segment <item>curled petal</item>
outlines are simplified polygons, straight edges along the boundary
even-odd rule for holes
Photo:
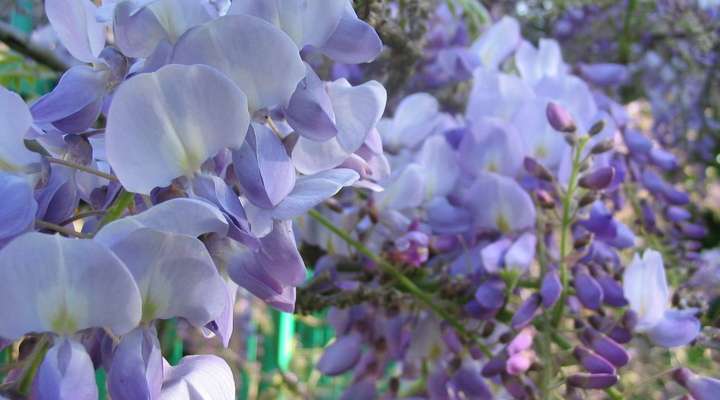
[[[325,43],[319,47],[322,52],[336,62],[350,64],[357,64],[371,62],[381,53],[383,46],[382,42],[374,29],[364,21],[358,18],[350,4],[346,3],[345,10],[335,30]]]
[[[225,148],[238,148],[242,145],[249,123],[246,96],[227,78],[212,68],[200,65],[187,66],[169,65],[153,73],[140,74],[122,84],[115,93],[109,113],[106,131],[106,148],[108,160],[121,182],[129,191],[147,194],[155,187],[168,186],[174,178],[195,173],[206,160]]]
[[[520,43],[521,39],[520,28],[518,21],[510,17],[504,17],[488,29],[472,46],[472,50],[479,58],[485,68],[495,70],[516,48]]]

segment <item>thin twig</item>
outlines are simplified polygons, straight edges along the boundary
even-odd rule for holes
[[[40,229],[45,230],[50,230],[64,235],[70,237],[80,238],[84,239],[89,238],[89,236],[66,227],[56,224],[45,221],[39,220],[35,220],[35,226]]]
[[[67,63],[52,52],[47,49],[32,42],[27,35],[19,31],[7,23],[0,21],[0,41],[4,43],[10,48],[57,72],[63,72],[71,67]]]
[[[47,157],[48,162],[65,166],[71,168],[94,175],[101,177],[110,181],[118,181],[117,177],[113,175],[79,164],[66,160],[56,158],[52,157]]]

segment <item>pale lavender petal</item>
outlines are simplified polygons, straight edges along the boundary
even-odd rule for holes
[[[349,152],[354,152],[364,143],[370,132],[375,126],[384,112],[387,96],[385,89],[381,84],[375,81],[370,81],[358,86],[353,87],[346,80],[342,79],[328,84],[328,92],[335,115],[338,132],[337,138],[340,145]]]
[[[382,119],[378,124],[378,129],[382,139],[382,144],[387,148],[393,151],[398,151],[403,148],[414,148],[424,141],[427,136],[431,134],[438,124],[439,116],[439,104],[436,98],[427,93],[415,93],[402,99],[395,111],[393,119]]]
[[[355,13],[351,5],[347,2],[345,10],[335,30],[323,45],[319,47],[320,51],[335,61],[340,63],[355,64],[366,63],[374,60],[382,51],[383,45],[378,35],[373,28],[364,21],[360,20]]]
[[[343,187],[350,186],[359,179],[359,175],[355,171],[348,169],[339,168],[312,175],[303,176],[297,179],[294,187],[284,200],[278,204],[276,208],[272,210],[272,214],[275,219],[290,219],[302,215],[315,206],[337,194]]]
[[[160,395],[163,379],[163,364],[160,344],[155,328],[138,328],[123,336],[113,353],[111,366],[108,372],[107,380],[109,395],[115,400],[153,399]]]
[[[88,63],[96,61],[105,44],[105,25],[96,20],[95,15],[97,8],[90,0],[45,0],[45,12],[49,21],[62,44],[76,59]]]
[[[424,168],[425,186],[425,196],[427,200],[437,196],[446,196],[451,192],[460,176],[460,171],[457,154],[444,137],[440,135],[436,135],[428,138],[423,145],[417,157],[417,162]]]
[[[301,136],[298,140],[293,149],[291,155],[294,166],[300,172],[304,174],[313,174],[329,170],[336,167],[340,166],[352,153],[342,147],[336,137],[322,142],[315,141]]]
[[[140,74],[123,83],[116,91],[109,113],[106,131],[106,148],[108,160],[121,182],[129,191],[147,194],[155,187],[167,186],[177,177],[195,174],[206,160],[225,148],[238,148],[242,145],[249,123],[246,96],[227,78],[212,68],[200,65],[189,66],[169,65],[154,73]]]
[[[580,64],[580,72],[584,78],[596,85],[605,86],[609,86],[622,84],[626,82],[630,76],[630,72],[626,66],[621,64],[605,63],[599,63],[595,64]]]
[[[172,367],[166,372],[161,394],[159,400],[235,400],[235,384],[232,370],[222,358],[214,355],[195,355],[183,357],[177,367]]]
[[[686,345],[694,340],[700,332],[701,328],[700,321],[694,316],[695,310],[675,310],[671,309],[666,311],[662,319],[654,326],[646,332],[649,338],[657,345],[670,348],[682,346]]]
[[[217,19],[194,29],[180,39],[176,46],[172,61],[181,64],[204,64],[214,67],[232,79],[248,97],[248,105],[251,112],[280,105],[286,105],[301,79],[305,76],[306,68],[299,55],[297,48],[290,38],[272,25],[258,18],[246,15],[228,15]]]
[[[15,239],[0,251],[0,337],[14,339],[30,332],[53,332],[66,335],[91,327],[108,327],[116,334],[124,334],[136,326],[140,320],[141,308],[140,294],[132,276],[118,258],[102,245],[89,240],[80,240],[36,233],[29,233]],[[36,296],[27,297],[30,292]]]
[[[376,202],[379,209],[390,210],[402,210],[419,206],[423,201],[425,197],[424,180],[424,171],[421,165],[415,164],[411,164],[394,176],[391,181],[384,185],[385,191],[375,194]]]
[[[535,223],[535,207],[528,193],[513,179],[491,173],[481,173],[465,195],[464,202],[474,214],[475,227],[496,230],[502,232],[516,231],[532,227]]]
[[[19,95],[0,86],[0,121],[3,121],[0,125],[0,170],[11,172],[20,172],[27,166],[40,161],[40,155],[32,152],[25,147],[24,140],[26,134],[30,128],[32,123],[32,117],[26,104]]]
[[[520,43],[521,39],[520,28],[518,21],[511,17],[505,16],[493,25],[473,44],[471,49],[478,57],[485,68],[493,70],[497,69],[501,63],[514,51]]]
[[[203,243],[197,239],[189,236],[174,234],[144,228],[134,231],[113,245],[112,249],[125,264],[132,274],[140,289],[143,303],[143,322],[149,322],[155,319],[166,319],[176,317],[184,318],[197,327],[201,327],[220,315],[225,304],[225,285]]]
[[[30,181],[26,177],[13,174],[5,173],[0,170],[0,193],[4,193],[0,202],[0,240],[7,239],[24,232],[29,229],[33,225],[38,206],[33,193],[33,188]]]
[[[516,270],[522,273],[528,270],[528,269],[535,258],[536,238],[534,234],[530,233],[525,233],[518,238],[510,247],[504,257],[504,263],[507,268]]]
[[[278,205],[292,191],[296,181],[296,173],[289,156],[281,140],[265,125],[253,124],[247,135],[246,140],[241,148],[233,152],[233,160],[234,170],[243,192],[254,205],[264,208],[271,208]]]
[[[60,339],[49,350],[39,368],[33,383],[33,399],[44,400],[70,399],[85,400],[96,400],[98,395],[93,364],[84,347],[76,341],[68,339]]]
[[[151,228],[156,230],[196,237],[208,233],[217,233],[223,236],[228,230],[228,224],[223,214],[214,206],[204,201],[184,198],[177,198],[156,205],[141,213],[117,220],[103,227],[95,236],[95,240],[109,246],[122,239],[135,230],[146,228]]]
[[[285,111],[286,117],[289,125],[300,135],[312,140],[321,141],[328,140],[336,136],[338,132],[335,123],[335,117],[331,101],[324,84],[308,64],[305,79],[299,83],[297,88],[290,99],[288,106]]]

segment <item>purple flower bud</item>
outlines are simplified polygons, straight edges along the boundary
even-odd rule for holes
[[[541,297],[539,293],[534,293],[519,307],[515,314],[512,318],[510,323],[513,329],[518,329],[523,327],[529,324],[533,320],[541,302]]]
[[[608,337],[592,329],[586,329],[582,334],[582,340],[598,354],[619,368],[625,365],[629,362],[629,356],[626,350],[616,342]]]
[[[519,353],[514,354],[507,360],[505,369],[508,374],[513,375],[521,375],[529,369],[533,362],[535,358],[535,353],[531,350],[527,350]]]
[[[595,279],[586,272],[578,272],[574,278],[574,286],[576,290],[576,294],[581,303],[587,308],[595,310],[599,309],[603,300],[603,292],[601,287]]]
[[[490,279],[479,286],[475,293],[475,298],[482,307],[492,310],[497,310],[505,303],[505,296],[504,292],[505,288],[505,283],[499,279]]]
[[[558,131],[568,133],[572,133],[576,131],[576,125],[572,117],[566,109],[554,102],[549,102],[546,109],[546,116],[551,126]]]
[[[712,378],[700,376],[694,373],[690,370],[686,368],[679,368],[673,372],[673,378],[681,385],[688,390],[694,399],[699,400],[707,400],[716,399],[720,390],[720,380]]]
[[[525,170],[531,175],[541,180],[551,182],[554,178],[552,174],[546,167],[539,163],[534,159],[530,157],[525,157],[523,163]]]
[[[667,172],[676,168],[677,168],[677,162],[676,158],[673,154],[658,147],[654,147],[649,152],[651,162]]]
[[[502,378],[503,385],[507,391],[513,398],[518,399],[523,399],[532,398],[528,390],[519,377],[507,374],[504,374]]]
[[[545,275],[541,284],[540,293],[542,300],[543,308],[549,309],[557,302],[561,295],[562,285],[556,270],[550,270]]]
[[[596,279],[603,291],[603,300],[605,304],[615,307],[622,307],[627,305],[627,301],[624,296],[622,287],[616,280],[609,276],[603,275]]]
[[[687,193],[677,189],[670,185],[665,185],[662,189],[662,194],[667,202],[673,205],[681,206],[689,203],[690,199]]]
[[[470,363],[466,363],[458,370],[452,378],[454,385],[469,398],[476,398],[480,399],[487,398],[492,398],[492,393],[487,386],[478,368]]]
[[[602,357],[583,347],[578,346],[574,348],[573,354],[581,363],[585,369],[594,374],[615,374],[616,371],[613,365],[608,361]]]
[[[704,238],[707,234],[707,229],[703,226],[697,224],[687,223],[680,224],[682,233],[687,237],[698,240]]]
[[[634,130],[629,129],[625,131],[624,138],[625,142],[629,150],[633,153],[637,155],[642,155],[646,154],[651,150],[652,146],[652,142],[646,136],[641,133]]]
[[[687,210],[683,208],[676,206],[671,206],[666,209],[665,214],[668,219],[673,222],[677,222],[687,220],[691,218],[691,213]]]
[[[507,352],[511,355],[527,350],[531,348],[533,344],[533,339],[535,335],[535,330],[531,327],[524,329],[509,343],[507,348]]]
[[[593,154],[602,154],[607,152],[611,150],[615,147],[615,144],[613,139],[609,139],[600,142],[593,146],[591,150],[592,155]]]
[[[615,385],[618,381],[618,376],[614,374],[575,374],[568,377],[567,382],[568,385],[587,389],[605,389]]]
[[[620,344],[625,344],[630,342],[633,338],[632,331],[620,326],[615,326],[606,334],[613,340]]]
[[[539,189],[534,192],[536,202],[543,208],[546,209],[553,209],[556,205],[555,199],[553,197],[547,190]]]
[[[580,187],[592,190],[601,190],[607,188],[612,182],[614,177],[615,171],[613,167],[607,166],[609,167],[602,167],[591,172],[581,177],[578,183]]]
[[[481,372],[483,376],[488,377],[492,377],[497,375],[505,371],[505,367],[507,358],[503,353],[497,355],[488,361],[484,366]]]

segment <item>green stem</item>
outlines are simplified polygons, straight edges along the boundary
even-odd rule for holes
[[[84,172],[101,177],[110,181],[118,181],[117,177],[113,175],[79,164],[66,160],[51,157],[47,157],[48,162],[61,165]]]
[[[589,137],[584,136],[579,139],[578,144],[574,150],[572,169],[567,188],[562,203],[563,205],[561,227],[559,267],[560,271],[562,286],[562,293],[559,302],[556,306],[553,315],[552,326],[557,327],[561,320],[569,289],[569,268],[566,261],[569,252],[570,238],[571,234],[570,230],[573,217],[573,201],[575,193],[577,189],[577,183],[582,163],[582,154]]]
[[[637,5],[637,0],[628,0],[623,22],[623,28],[619,46],[619,63],[627,64],[630,60],[630,55],[632,42],[631,31],[632,15],[633,15]]]
[[[33,380],[49,348],[49,340],[47,336],[41,336],[35,345],[32,352],[29,357],[29,363],[19,381],[19,385],[18,390],[21,395],[26,396],[29,394]]]
[[[107,211],[100,223],[98,230],[110,223],[120,218],[127,208],[128,208],[133,204],[134,200],[134,194],[123,189],[117,198],[115,202]]]
[[[39,229],[52,231],[57,232],[69,237],[80,238],[85,239],[90,237],[82,233],[76,232],[75,230],[56,224],[45,221],[39,220],[35,220],[35,227]]]
[[[432,296],[422,290],[411,280],[407,277],[396,267],[374,253],[360,242],[354,239],[345,231],[337,227],[328,219],[316,210],[310,210],[309,215],[319,223],[374,262],[381,270],[394,278],[400,286],[420,301],[425,304],[440,317],[448,322],[462,337],[466,338],[470,337],[468,333],[458,319],[457,319],[446,310],[442,308]],[[491,357],[492,354],[489,348],[482,343],[478,342],[477,344],[486,356]]]
[[[624,396],[616,389],[611,387],[612,388],[605,389],[606,394],[613,400],[624,400]]]

